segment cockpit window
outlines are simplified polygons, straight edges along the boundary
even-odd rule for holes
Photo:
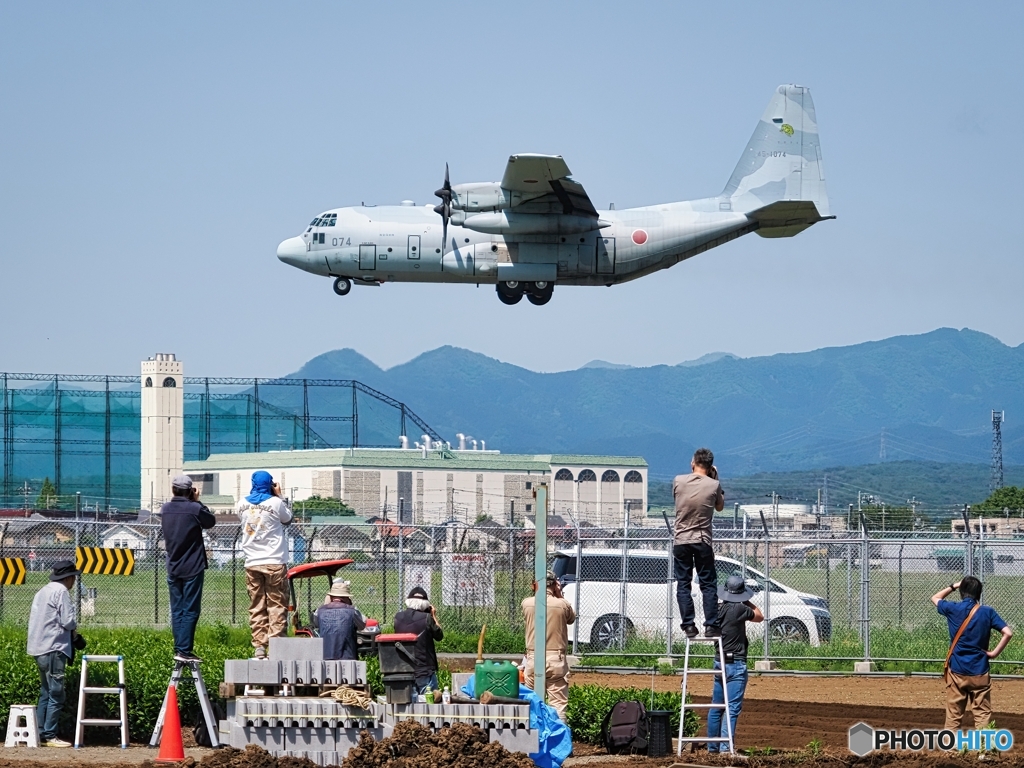
[[[325,214],[314,219],[310,224],[310,228],[315,227],[335,227],[337,219],[337,213],[333,214]]]
[[[334,227],[336,224],[337,218],[337,214],[333,214],[329,217],[329,221],[327,224],[328,227]]]

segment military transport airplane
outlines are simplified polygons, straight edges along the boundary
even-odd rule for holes
[[[355,284],[376,285],[386,282],[446,282],[495,284],[500,301],[515,305],[524,295],[536,306],[549,302],[555,285],[609,286],[653,273],[753,231],[764,237],[791,237],[823,219],[831,219],[814,106],[809,89],[795,84],[778,86],[723,192],[716,197],[630,209],[598,211],[561,156],[519,154],[510,156],[501,182],[450,184],[446,167],[444,186],[435,193],[442,202],[432,208],[404,200],[400,206],[365,206],[333,209],[315,217],[303,234],[280,243],[277,253],[280,261],[317,275],[333,277],[335,293],[345,296]]]

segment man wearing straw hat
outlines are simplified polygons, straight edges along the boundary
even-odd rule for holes
[[[750,602],[754,593],[746,584],[742,575],[737,572],[729,576],[725,584],[718,587],[719,605],[717,615],[725,661],[726,690],[728,694],[728,711],[734,743],[738,718],[741,710],[747,682],[747,647],[746,622],[763,623],[764,616],[760,609]],[[708,713],[708,739],[726,736],[722,724],[723,709],[711,709]],[[721,676],[715,675],[712,704],[721,704],[725,702]],[[728,743],[708,741],[708,752],[728,752]],[[721,668],[720,660],[716,659],[713,666],[717,670]]]
[[[357,660],[357,633],[365,628],[366,620],[364,616],[352,602],[350,586],[348,582],[336,580],[332,585],[328,593],[329,602],[319,607],[314,613],[313,622],[323,640],[324,660]]]

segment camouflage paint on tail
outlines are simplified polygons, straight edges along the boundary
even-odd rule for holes
[[[815,110],[809,88],[796,85],[781,85],[776,90],[720,198],[723,209],[728,203],[731,210],[746,213],[753,212],[780,201],[805,201],[813,203],[820,218],[830,217]]]

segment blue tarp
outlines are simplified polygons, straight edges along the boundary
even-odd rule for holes
[[[572,751],[571,731],[565,723],[560,720],[555,709],[544,702],[541,696],[529,688],[520,684],[519,689],[519,698],[530,702],[530,728],[538,732],[539,751],[529,756],[539,768],[559,768]],[[471,698],[475,698],[475,679],[471,676],[466,684],[460,689],[461,693]]]

